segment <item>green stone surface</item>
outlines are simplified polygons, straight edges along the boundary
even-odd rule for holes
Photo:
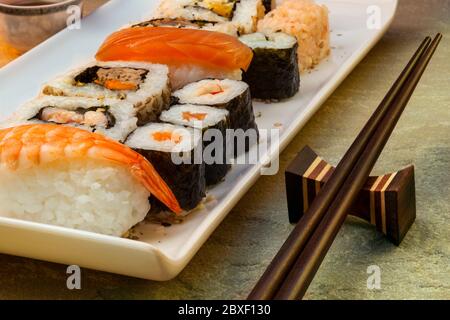
[[[443,32],[444,39],[380,159],[373,174],[393,171],[410,164],[416,165],[417,219],[401,246],[395,247],[371,227],[355,218],[348,218],[306,295],[306,299],[443,299],[450,298],[450,160],[450,0],[400,0],[397,16],[391,28],[380,42],[350,75],[296,137],[281,156],[281,171],[277,176],[262,177],[232,211],[187,267],[175,280],[163,283],[147,281],[83,269],[81,291],[69,291],[66,287],[66,266],[0,254],[0,299],[136,299],[244,299],[293,228],[287,220],[283,172],[286,166],[304,145],[308,145],[333,164],[338,162],[418,45],[426,35]],[[367,268],[370,264],[380,266],[382,274],[381,290],[367,290]]]

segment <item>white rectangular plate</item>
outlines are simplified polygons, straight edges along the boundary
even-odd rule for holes
[[[207,203],[206,208],[190,216],[181,224],[167,228],[148,224],[138,227],[139,240],[118,238],[58,227],[10,219],[0,218],[0,252],[65,264],[74,264],[88,268],[153,280],[168,280],[176,276],[187,264],[231,209],[259,177],[262,165],[235,166],[225,181],[209,191],[215,200]],[[276,124],[281,124],[280,145],[281,150],[286,146],[321,105],[384,34],[393,19],[397,5],[397,0],[330,0],[319,2],[325,3],[330,11],[332,53],[330,58],[321,64],[312,72],[303,76],[301,92],[294,98],[278,104],[255,103],[255,112],[262,115],[257,119],[260,129],[271,129]],[[86,62],[93,57],[98,47],[108,35],[123,25],[140,20],[155,8],[157,1],[141,0],[125,1],[113,0],[85,19],[80,30],[66,30],[58,34],[4,68],[0,70],[0,112],[2,117],[12,112],[22,103],[34,97],[43,83],[57,75]],[[370,17],[374,19],[381,18],[379,28],[369,28],[367,22]]]

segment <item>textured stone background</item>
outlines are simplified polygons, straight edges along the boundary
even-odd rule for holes
[[[416,164],[417,206],[418,218],[401,246],[396,248],[370,227],[350,217],[340,233],[310,288],[306,297],[310,299],[441,299],[450,298],[450,123],[449,79],[450,73],[450,0],[401,0],[397,18],[388,33],[331,97],[281,155],[282,170],[306,143],[332,163],[337,163],[356,135],[424,36],[441,31],[444,35],[444,39],[431,64],[377,165],[376,174],[394,170],[412,163]],[[261,178],[229,215],[188,266],[175,280],[164,283],[151,282],[83,269],[83,290],[74,292],[66,290],[65,266],[4,255],[0,255],[0,299],[30,298],[59,299],[121,299],[234,299],[245,298],[292,228],[287,221],[283,174],[281,170],[277,176]],[[380,265],[382,272],[382,290],[372,291],[366,289],[367,267],[373,264]]]

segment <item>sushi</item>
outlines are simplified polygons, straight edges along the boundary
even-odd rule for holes
[[[262,19],[258,21],[258,26],[257,31],[262,33],[269,34],[276,32],[284,32],[296,37],[299,44],[298,55],[300,71],[303,72],[311,69],[321,61],[328,57],[331,51],[330,46],[330,31],[329,12],[327,7],[321,4],[317,4],[312,0],[285,0],[270,12]]]
[[[137,128],[137,118],[132,104],[124,101],[111,99],[99,100],[91,98],[65,97],[43,96],[26,103],[15,113],[9,121],[13,125],[29,123],[49,123],[72,126],[93,132],[99,133],[121,142],[125,141],[128,135]]]
[[[154,19],[148,20],[134,25],[131,27],[146,27],[150,26],[157,27],[169,27],[191,29],[199,29],[208,31],[212,31],[221,32],[233,36],[238,37],[238,31],[236,27],[231,23],[226,22],[224,23],[220,23],[211,21],[201,20],[189,20],[182,18],[160,18],[158,19]]]
[[[280,100],[292,97],[299,91],[300,83],[300,75],[297,52],[298,48],[296,37],[280,32],[267,35],[260,33],[251,34],[240,37],[241,41],[254,50],[254,58],[250,67],[244,75],[244,81],[249,84],[253,98],[268,100]]]
[[[163,112],[160,118],[161,121],[172,124],[185,126],[202,130],[203,134],[203,160],[205,163],[205,176],[207,186],[214,185],[223,180],[231,167],[227,150],[226,131],[230,128],[229,111],[222,109],[199,105],[175,105],[168,110]]]
[[[152,123],[139,128],[129,136],[126,142],[127,145],[142,155],[150,161],[161,176],[167,183],[178,200],[181,208],[186,211],[196,208],[205,196],[206,191],[205,168],[201,153],[202,149],[202,135],[200,130],[162,123]],[[155,208],[166,209],[158,203],[153,203]]]
[[[157,120],[161,112],[170,106],[170,87],[168,75],[168,68],[163,65],[143,63],[141,62],[118,62],[95,62],[67,74],[45,84],[42,91],[43,95],[73,97],[81,97],[101,99],[116,99],[125,101],[133,104],[139,125]]]
[[[2,205],[1,216],[77,229],[115,236],[121,236],[145,218],[150,208],[148,198],[155,196],[177,214],[182,213],[178,202],[170,189],[150,163],[143,157],[126,146],[100,135],[76,128],[49,124],[31,124],[0,130],[0,201]]]
[[[208,78],[229,79],[242,80],[242,70],[246,71],[250,65],[253,55],[252,50],[234,37],[221,33],[202,30],[161,27],[136,27],[121,30],[113,34],[105,41],[96,54],[97,61],[115,61],[120,60],[141,61],[168,65],[170,70],[170,78],[173,89],[178,89],[189,83]]]
[[[265,9],[261,0],[162,0],[159,6],[153,16],[153,18],[180,18],[188,20],[196,20],[214,22],[218,24],[230,23],[236,27],[239,33],[243,34],[248,33],[255,32],[257,25],[257,21],[264,16]]]
[[[173,93],[174,101],[179,104],[184,104],[205,105],[217,108],[228,110],[230,114],[230,128],[235,131],[242,130],[246,133],[252,135],[253,132],[254,141],[259,137],[258,128],[256,123],[249,86],[245,82],[226,79],[222,80],[213,79],[209,80],[208,79],[192,83]],[[246,152],[251,144],[246,143]]]

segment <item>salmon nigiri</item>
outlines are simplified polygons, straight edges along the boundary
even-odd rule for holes
[[[145,158],[124,145],[97,134],[76,128],[46,124],[26,125],[0,130],[0,200],[1,206],[0,215],[8,217],[45,223],[119,236],[144,219],[150,209],[148,198],[152,194],[177,214],[181,211],[179,204],[172,192],[153,167]]]
[[[98,61],[142,61],[168,65],[171,70],[172,85],[177,89],[185,84],[206,78],[225,78],[241,80],[242,71],[248,69],[253,57],[253,53],[251,49],[234,37],[223,33],[202,30],[161,27],[134,27],[121,30],[109,36],[100,48],[96,55]]]

